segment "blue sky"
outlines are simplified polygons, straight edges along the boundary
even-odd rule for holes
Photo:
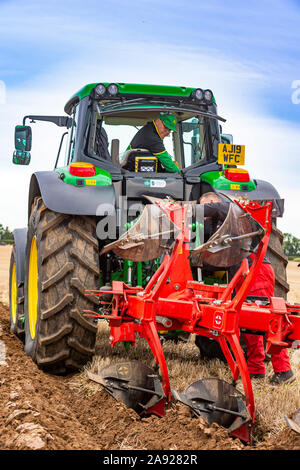
[[[251,1],[247,2],[211,0],[207,2],[191,0],[188,4],[176,0],[82,1],[0,0],[0,79],[4,82],[6,90],[5,102],[0,105],[0,167],[6,182],[0,191],[10,192],[9,179],[13,174],[18,186],[18,198],[11,192],[10,206],[0,202],[0,223],[8,224],[12,228],[26,223],[26,202],[28,181],[33,171],[52,168],[58,146],[59,134],[57,130],[42,124],[33,133],[32,165],[28,168],[12,167],[11,156],[13,149],[13,129],[25,114],[61,114],[65,102],[75,91],[86,83],[97,81],[115,81],[199,86],[213,89],[219,106],[219,113],[228,119],[224,131],[234,134],[235,142],[246,144],[246,167],[254,177],[271,181],[286,200],[286,215],[278,224],[282,230],[291,232],[300,238],[300,226],[296,203],[300,199],[299,180],[299,151],[300,105],[292,102],[292,83],[300,79],[300,1]]]

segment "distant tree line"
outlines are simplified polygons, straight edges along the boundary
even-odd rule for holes
[[[288,257],[296,257],[300,256],[300,239],[296,237],[289,233],[284,233],[283,236],[283,249],[285,253]]]
[[[14,237],[13,239],[13,234],[9,229],[8,227],[4,227],[1,223],[0,226],[0,242],[4,243],[8,243],[9,244],[13,243]]]

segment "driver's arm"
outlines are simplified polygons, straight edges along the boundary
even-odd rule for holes
[[[172,159],[172,158],[169,153],[165,150],[163,152],[155,153],[153,151],[153,155],[155,155],[159,160],[162,165],[167,172],[175,172],[179,173],[180,171],[179,167],[177,165]]]

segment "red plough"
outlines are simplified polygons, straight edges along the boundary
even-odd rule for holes
[[[189,203],[178,203],[173,201],[159,200],[155,202],[174,224],[178,229],[172,250],[166,253],[162,263],[145,288],[131,287],[122,282],[113,281],[112,286],[113,301],[111,314],[107,315],[86,311],[85,315],[109,320],[111,347],[121,341],[129,342],[134,346],[136,333],[147,340],[155,360],[156,368],[143,371],[139,371],[138,363],[125,363],[113,367],[96,377],[90,374],[90,378],[101,383],[113,394],[135,409],[141,414],[154,414],[163,416],[173,393],[174,397],[189,406],[195,415],[202,415],[210,422],[217,422],[228,429],[230,435],[237,437],[246,442],[251,443],[255,412],[254,399],[248,367],[239,341],[241,332],[264,334],[267,341],[267,349],[269,353],[299,344],[300,334],[300,306],[290,305],[280,298],[272,298],[267,302],[262,303],[247,299],[247,295],[261,266],[267,249],[271,226],[271,217],[272,203],[269,202],[262,206],[255,202],[236,202],[240,211],[250,219],[256,221],[262,230],[260,240],[253,263],[250,268],[246,257],[242,260],[239,270],[227,286],[217,285],[210,286],[193,279],[191,267],[191,258],[198,255],[199,250],[191,250],[188,217]],[[214,339],[219,342],[232,373],[232,385],[218,379],[204,379],[196,382],[187,388],[184,394],[171,390],[167,365],[161,342],[158,333],[162,330],[181,330]],[[235,386],[240,376],[244,390],[244,396],[237,390]],[[232,238],[223,236],[221,242],[224,247],[232,242]],[[138,372],[147,379],[136,381],[130,379]],[[87,294],[97,296],[101,294],[101,290]],[[237,244],[244,237],[236,237]],[[134,400],[139,406],[134,407]]]

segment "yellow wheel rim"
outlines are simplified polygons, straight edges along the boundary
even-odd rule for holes
[[[36,237],[33,237],[31,244],[29,261],[28,290],[28,315],[30,332],[32,339],[34,339],[36,330],[37,314],[38,290],[38,273],[37,250]]]
[[[16,322],[17,310],[17,287],[16,270],[16,266],[17,265],[13,264],[11,278],[11,300],[10,298],[11,304],[11,313],[13,324],[17,323]]]

